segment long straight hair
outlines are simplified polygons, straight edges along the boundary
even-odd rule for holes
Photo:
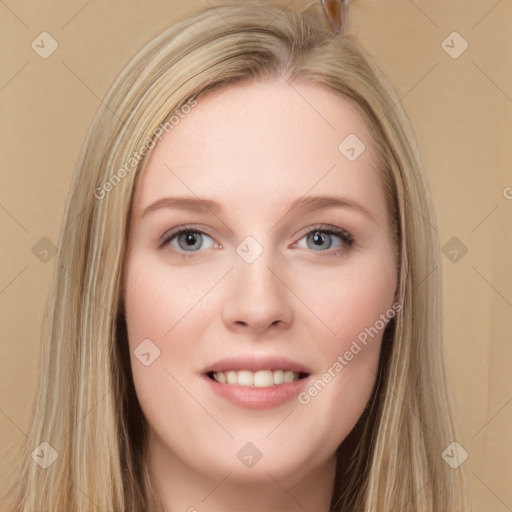
[[[338,463],[330,511],[387,512],[393,510],[431,512],[469,510],[462,469],[452,470],[441,458],[442,451],[456,439],[443,369],[438,252],[434,217],[421,161],[409,123],[391,86],[351,35],[334,35],[313,15],[274,8],[254,0],[213,8],[173,25],[143,48],[122,71],[109,90],[88,131],[75,168],[65,212],[45,316],[39,382],[28,439],[15,462],[19,463],[10,496],[10,512],[164,511],[147,466],[147,425],[135,394],[130,365],[122,289],[123,261],[132,193],[147,160],[141,152],[180,112],[212,91],[253,81],[283,78],[291,83],[305,82],[319,84],[351,102],[369,129],[377,158],[374,164],[379,174],[394,227],[399,268],[396,298],[403,308],[385,329],[374,393],[358,423],[338,449]],[[45,440],[58,452],[57,460],[45,470],[32,460],[31,452]]]

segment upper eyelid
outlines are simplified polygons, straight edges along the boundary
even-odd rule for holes
[[[178,226],[167,231],[162,235],[160,239],[163,244],[170,239],[184,232],[198,232],[202,234],[205,234],[209,236],[213,239],[215,238],[214,234],[213,234],[207,229],[203,227],[199,227],[196,225],[190,225],[186,225]]]

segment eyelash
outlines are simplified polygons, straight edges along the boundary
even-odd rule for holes
[[[301,240],[311,234],[317,232],[325,234],[338,236],[342,240],[342,245],[331,252],[325,251],[313,251],[324,257],[339,257],[341,253],[347,250],[347,246],[352,247],[354,243],[354,239],[348,231],[338,227],[318,224],[314,226],[298,240]],[[203,231],[196,228],[185,225],[165,235],[160,247],[162,249],[175,238],[184,233],[190,233],[206,235],[213,239],[212,235],[206,231]],[[195,257],[195,253],[200,252],[201,251],[186,251],[177,253],[180,259],[187,259]],[[176,252],[173,248],[172,252]]]

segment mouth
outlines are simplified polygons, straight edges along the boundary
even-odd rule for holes
[[[203,369],[200,373],[208,391],[213,393],[237,407],[260,410],[271,409],[293,401],[306,386],[311,375],[311,370],[297,361],[282,356],[265,354],[247,354],[245,355],[228,357],[213,364]]]
[[[230,385],[235,385],[245,387],[258,387],[258,388],[278,386],[284,384],[307,378],[309,374],[305,372],[282,369],[269,369],[256,371],[246,370],[239,370],[217,371],[219,372],[210,371],[206,373],[207,377],[221,384]]]

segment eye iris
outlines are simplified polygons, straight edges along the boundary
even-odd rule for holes
[[[202,246],[202,241],[199,233],[191,232],[185,232],[179,236],[179,242],[185,241],[184,249],[198,249]],[[181,247],[181,242],[180,245]]]
[[[313,242],[315,245],[317,247],[323,243],[327,237],[328,245],[328,246],[324,248],[328,249],[332,246],[332,242],[329,237],[330,236],[319,231],[315,231],[312,235],[309,236],[312,236]]]

